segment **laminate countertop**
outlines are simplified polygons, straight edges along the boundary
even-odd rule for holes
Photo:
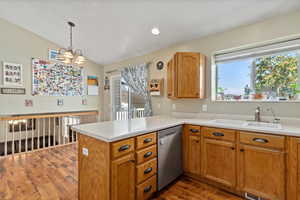
[[[246,131],[265,133],[280,135],[291,136],[296,136],[300,137],[300,127],[296,126],[282,125],[282,128],[271,128],[252,126],[247,126],[243,125],[243,121],[236,120],[232,120],[232,123],[222,123],[222,121],[207,119],[196,118],[192,119],[187,118],[185,119],[177,118],[166,116],[153,116],[155,117],[150,117],[133,119],[129,120],[109,121],[101,122],[79,125],[72,126],[73,130],[81,134],[85,135],[107,142],[112,142],[136,136],[151,132],[160,130],[179,125],[188,124],[219,128],[232,129]]]

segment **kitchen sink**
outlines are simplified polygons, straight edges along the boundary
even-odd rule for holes
[[[220,124],[233,125],[238,125],[243,126],[248,122],[239,120],[222,119],[214,119],[216,120],[212,120],[211,122]]]
[[[249,127],[254,127],[263,128],[278,129],[282,129],[282,128],[281,124],[270,123],[262,122],[248,122],[247,125]]]
[[[228,125],[236,126],[249,127],[255,128],[270,129],[282,129],[282,128],[281,124],[270,123],[266,122],[246,121],[239,120],[221,119],[214,119],[216,120],[211,120],[210,122],[219,124]]]

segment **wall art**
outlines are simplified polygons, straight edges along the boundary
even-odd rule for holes
[[[48,54],[48,59],[51,61],[58,61],[57,58],[59,52],[57,51],[59,50],[53,49],[49,49]]]
[[[83,68],[65,64],[61,63],[51,63],[51,62],[38,59],[32,59],[32,95],[51,96],[81,96],[85,95],[84,84],[84,73]]]
[[[8,86],[23,86],[23,76],[22,72],[23,72],[21,64],[17,64],[13,63],[3,62],[3,85]]]
[[[99,95],[99,86],[98,77],[96,76],[89,75],[87,78],[87,85],[88,91],[88,95]]]

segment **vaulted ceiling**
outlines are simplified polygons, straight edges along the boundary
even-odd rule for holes
[[[74,46],[83,49],[86,56],[92,60],[100,64],[107,64],[125,59],[131,57],[140,55],[181,42],[201,37],[212,33],[219,32],[244,24],[251,23],[265,19],[269,17],[286,13],[295,10],[300,9],[300,0],[0,0],[0,17],[20,26],[62,46],[68,46],[68,29],[66,22],[70,20],[76,23],[76,27],[74,31]],[[161,33],[158,37],[151,34],[152,27],[159,27]]]

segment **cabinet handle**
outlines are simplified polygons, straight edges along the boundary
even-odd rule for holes
[[[219,132],[213,132],[212,134],[217,137],[223,137],[225,135],[223,133]]]
[[[129,161],[135,163],[135,160],[131,160]]]
[[[144,158],[147,158],[151,156],[152,154],[152,152],[146,152],[148,153],[144,154]]]
[[[144,174],[148,174],[152,171],[152,167],[147,168],[144,172]]]
[[[262,143],[266,144],[264,143],[268,143],[268,140],[263,138],[253,138],[254,143],[255,142]]]
[[[235,150],[235,148],[233,147],[230,148],[233,150]]]
[[[190,129],[190,132],[194,133],[198,133],[200,131],[197,129]]]
[[[120,152],[128,150],[130,147],[130,145],[125,145],[121,146],[118,150]]]
[[[244,149],[240,149],[240,152],[244,152],[245,150]]]
[[[143,140],[145,141],[144,142],[145,144],[148,143],[152,142],[152,138],[147,138]]]
[[[151,191],[152,187],[151,184],[149,187],[148,185],[145,189],[144,187],[144,193],[147,193]]]

